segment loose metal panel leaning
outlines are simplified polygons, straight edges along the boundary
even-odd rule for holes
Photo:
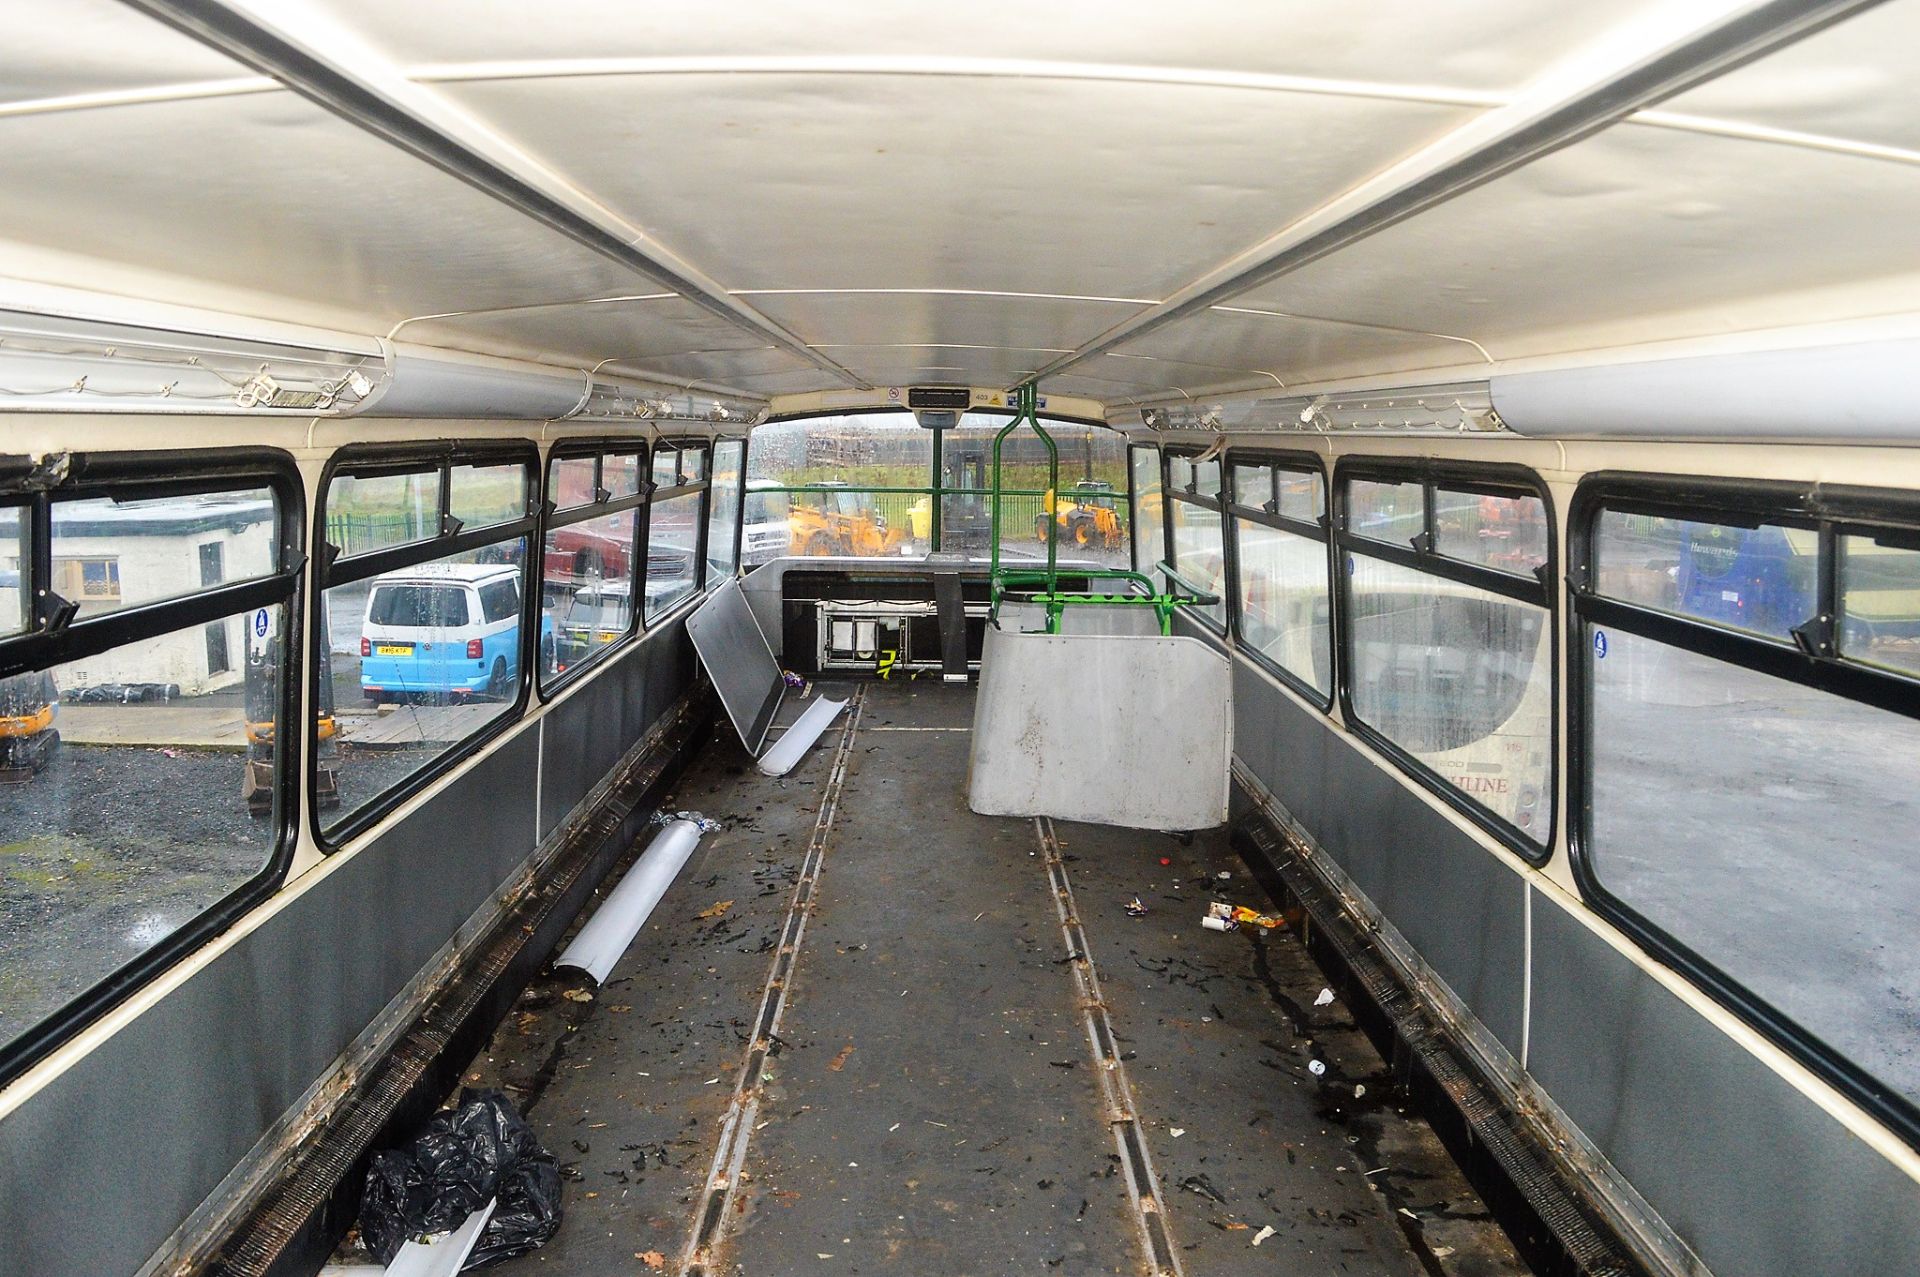
[[[787,683],[736,579],[726,582],[690,615],[687,624],[692,643],[746,749],[755,756],[762,772],[776,777],[787,774],[847,704],[817,697],[797,721],[769,748],[765,739],[784,699]]]

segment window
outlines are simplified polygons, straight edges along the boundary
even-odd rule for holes
[[[1140,446],[1130,449],[1129,459],[1132,500],[1135,524],[1133,554],[1133,570],[1152,577],[1160,562],[1167,558],[1161,455],[1158,448]]]
[[[705,446],[663,442],[655,448],[654,477],[659,485],[648,511],[644,619],[649,624],[700,590],[701,544],[707,491]],[[661,476],[671,476],[682,481],[676,486],[670,486]]]
[[[1327,533],[1321,518],[1325,508],[1323,476],[1274,462],[1236,460],[1230,466],[1237,580],[1236,625],[1242,647],[1304,691],[1314,692],[1323,707],[1330,704],[1332,688],[1332,646]]]
[[[707,565],[709,582],[717,582],[733,576],[737,565],[736,550],[742,504],[743,465],[746,445],[744,440],[725,440],[715,445],[707,539]]]
[[[0,909],[0,952],[0,1081],[271,892],[285,866],[287,760],[274,743],[289,738],[282,659],[299,583],[300,487],[291,462],[275,453],[229,462],[191,491],[198,455],[182,453],[164,496],[137,479],[91,469],[84,481],[32,492],[17,487],[18,504],[0,507],[0,549],[9,606],[0,628]],[[69,551],[43,569],[22,549],[37,536]],[[15,616],[35,596],[43,599],[38,620]],[[26,473],[0,466],[0,491]],[[75,589],[88,581],[116,583],[113,593]],[[134,600],[147,605],[138,615],[119,610]],[[203,572],[225,561],[233,573]]]
[[[531,513],[532,448],[515,444],[436,444],[416,460],[395,459],[391,450],[344,453],[323,484],[323,520],[330,533],[340,526],[333,498],[344,491],[365,526],[408,529],[408,537],[367,550],[322,557],[324,659],[317,662],[317,699],[332,706],[333,732],[324,734],[314,771],[315,816],[321,837],[337,843],[356,833],[518,714],[527,663],[550,669],[557,656],[553,617],[541,611],[537,633],[527,636],[524,584],[534,523]]]
[[[1596,907],[1795,1054],[1839,1083],[1920,1147],[1920,1055],[1913,1050],[1914,1005],[1920,1000],[1920,870],[1910,832],[1920,817],[1920,694],[1910,650],[1920,619],[1920,503],[1911,495],[1797,487],[1610,478],[1584,484],[1575,508],[1584,559],[1575,570],[1581,643],[1580,772],[1587,821],[1579,833],[1581,883]]]
[[[417,542],[440,534],[440,472],[432,469],[398,473],[339,474],[328,487],[325,539],[345,556],[355,556],[386,548]]]
[[[1338,539],[1344,592],[1342,630],[1348,720],[1410,771],[1523,854],[1539,859],[1550,843],[1553,805],[1553,641],[1549,590],[1544,577],[1514,571],[1521,561],[1511,538],[1479,537],[1490,526],[1539,529],[1538,550],[1544,556],[1550,543],[1544,499],[1520,486],[1532,480],[1487,481],[1492,468],[1426,467],[1431,477],[1394,466],[1370,466],[1343,480],[1343,524]],[[1502,517],[1480,513],[1490,500]]]
[[[956,428],[924,430],[910,412],[814,417],[757,427],[749,454],[744,549],[748,565],[784,554],[920,558],[935,550],[983,561],[991,558],[995,518],[991,488],[993,444],[1008,418],[981,413],[963,414]],[[1061,563],[1126,566],[1129,516],[1124,438],[1103,427],[1045,422],[1059,456],[1059,492],[1051,513]],[[1046,445],[1031,428],[1022,426],[1002,441],[999,549],[1003,564],[1044,565],[1049,524],[1047,489],[1051,474]]]
[[[102,497],[55,504],[51,543],[55,593],[79,606],[77,617],[90,617],[165,599],[181,598],[229,581],[258,580],[273,573],[278,559],[277,503],[269,489],[259,487],[187,498]]]
[[[1220,462],[1216,459],[1200,462],[1178,454],[1168,456],[1167,496],[1172,548],[1171,564],[1184,588],[1214,596],[1215,601],[1188,610],[1218,630],[1225,631],[1227,614],[1227,589],[1220,492],[1222,478]]]
[[[548,463],[548,500],[558,508],[548,517],[543,541],[541,601],[543,633],[550,629],[555,657],[539,666],[541,691],[547,692],[635,631],[632,602],[636,575],[639,528],[645,497],[639,486],[643,457],[627,446],[621,451],[605,451],[591,445],[567,444],[568,449],[592,448],[586,455],[557,455]],[[667,466],[678,465],[669,454]]]

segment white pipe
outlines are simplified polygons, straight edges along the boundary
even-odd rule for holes
[[[773,746],[765,751],[758,760],[758,767],[766,775],[777,777],[787,774],[846,706],[847,701],[834,701],[822,697],[815,700]]]
[[[454,1231],[430,1243],[407,1241],[384,1271],[387,1277],[456,1277],[474,1248],[498,1202],[494,1198],[480,1210],[474,1212]]]
[[[693,852],[704,828],[694,819],[675,819],[668,823],[593,916],[576,935],[553,966],[579,969],[590,975],[597,985],[604,982]]]

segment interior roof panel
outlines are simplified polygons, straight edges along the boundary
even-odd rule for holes
[[[249,70],[192,39],[154,23],[117,0],[62,0],[55,6],[43,0],[0,0],[0,31],[5,33],[4,71],[0,73],[0,105],[89,94],[250,76]]]
[[[675,355],[693,352],[737,351],[746,354],[768,349],[766,342],[679,297],[648,295],[625,301],[605,300],[527,307],[450,316],[409,325],[401,334],[405,339],[462,348],[521,353],[544,351],[590,365],[609,358],[632,361],[659,355]]]
[[[1231,304],[1431,330],[1476,339],[1501,359],[1648,336],[1681,337],[1857,316],[1862,300],[1833,286],[1855,283],[1882,290],[1880,312],[1913,308],[1913,293],[1903,279],[1920,270],[1920,170],[1821,151],[1652,128],[1630,127],[1608,131],[1264,286]],[[1820,290],[1836,303],[1831,313],[1821,310]]]
[[[1657,114],[1705,117],[1904,149],[1920,157],[1920,8],[1910,4],[1882,4],[1758,62],[1700,86],[1661,105]]]
[[[927,287],[1157,298],[1375,170],[1473,116],[1467,108],[1313,95],[1132,84],[898,76],[687,75],[462,83],[435,86],[690,259],[704,263],[730,289]]]
[[[214,283],[268,288],[284,298],[285,312],[267,318],[305,320],[313,306],[350,310],[381,326],[424,313],[526,303],[530,300],[657,291],[659,287],[288,93],[272,93],[0,120],[0,171],[32,178],[0,183],[0,223],[17,240],[133,266],[153,265]]]
[[[434,0],[395,6],[383,0],[324,0],[326,7],[375,37],[393,56],[407,63],[597,56],[716,56],[749,51],[803,56],[859,54],[1029,59],[1201,68],[1325,77],[1379,77],[1384,67],[1395,81],[1509,90],[1529,80],[1544,64],[1657,6],[1659,0],[1615,0],[1577,5],[1543,5],[1522,0],[1487,0],[1469,7],[1414,0],[1377,0],[1359,23],[1350,9],[1302,0],[1250,5],[1241,0],[1200,0],[1175,6],[1144,0],[1072,0],[1044,5],[1012,0],[913,8],[910,21],[856,0],[829,0],[811,4],[709,4],[694,0],[550,7],[532,24],[519,0]]]
[[[1474,346],[1431,334],[1287,317],[1212,311],[1125,343],[1114,353],[1088,361],[1083,370],[1103,374],[1116,364],[1131,364],[1150,359],[1170,371],[1182,387],[1190,389],[1250,380],[1264,373],[1287,385],[1371,373],[1388,373],[1446,366],[1482,359]]]
[[[826,344],[945,343],[1041,350],[1067,348],[1091,338],[1142,307],[1140,302],[987,295],[830,292],[787,294],[754,293],[745,297],[755,308],[813,342]]]

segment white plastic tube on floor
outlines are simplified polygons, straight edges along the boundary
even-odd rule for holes
[[[668,822],[590,920],[580,930],[555,963],[555,968],[568,967],[586,971],[598,985],[604,982],[694,850],[701,835],[701,826],[693,820],[678,819]]]
[[[474,1212],[454,1231],[430,1243],[406,1242],[385,1270],[386,1277],[456,1277],[474,1248],[497,1203],[491,1199],[483,1209]]]
[[[821,697],[814,701],[772,747],[768,748],[758,759],[758,767],[765,774],[776,777],[783,776],[794,767],[844,708],[848,702],[831,700]]]

